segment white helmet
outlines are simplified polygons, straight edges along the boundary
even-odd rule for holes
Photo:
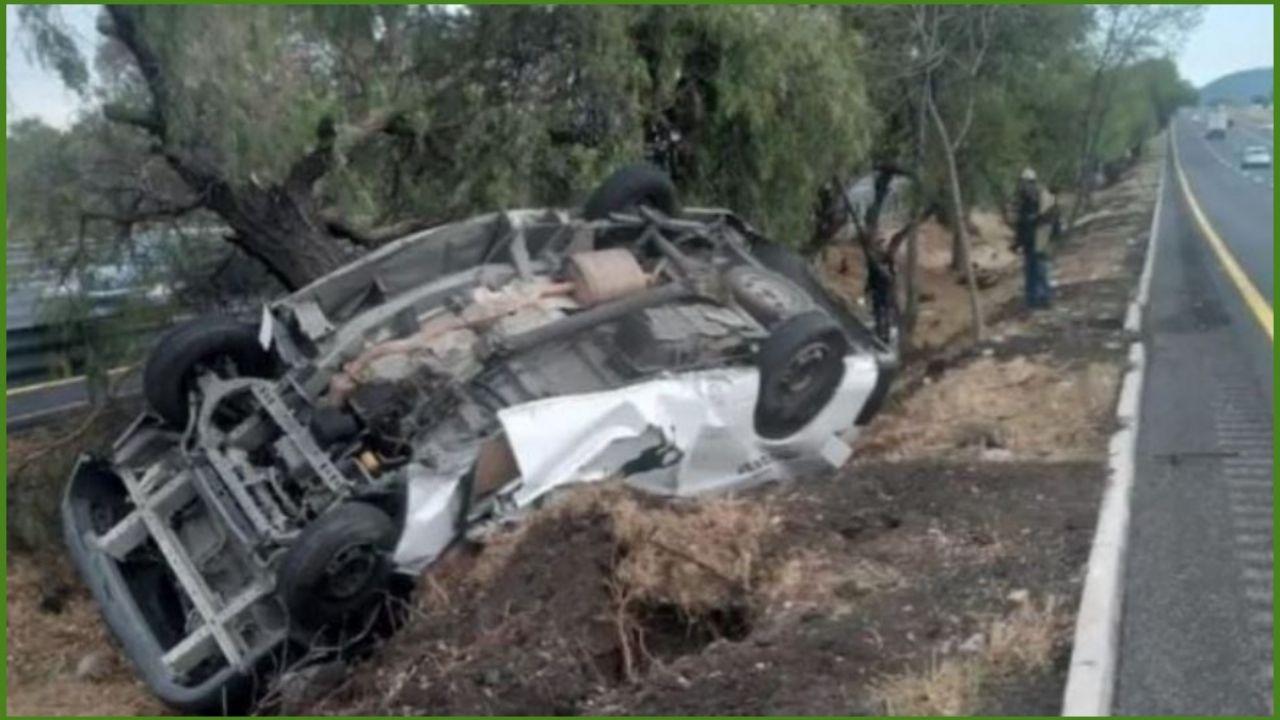
[[[1029,166],[1025,167],[1020,176],[1022,180],[1031,181],[1035,181],[1037,178],[1035,171]]]

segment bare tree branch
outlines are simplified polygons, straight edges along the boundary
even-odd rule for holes
[[[156,137],[162,137],[164,133],[163,125],[160,116],[152,109],[144,109],[132,107],[119,103],[104,103],[103,113],[106,118],[114,122],[131,125],[139,128]]]

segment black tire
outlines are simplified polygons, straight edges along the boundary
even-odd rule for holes
[[[844,376],[844,359],[849,346],[847,338],[838,325],[824,312],[815,310],[788,318],[775,327],[761,346],[755,360],[760,374],[760,385],[754,416],[755,431],[766,439],[781,439],[795,434],[813,420],[832,399]]]
[[[307,642],[325,628],[341,628],[349,622],[367,618],[379,594],[387,589],[391,573],[389,557],[395,541],[395,527],[390,517],[378,507],[362,502],[349,502],[334,508],[310,524],[287,551],[277,571],[277,588],[290,617],[291,634],[300,641]]]
[[[648,206],[670,216],[677,215],[680,208],[676,189],[670,177],[655,166],[645,163],[639,163],[620,168],[603,181],[589,197],[583,207],[583,216],[589,220],[606,219],[611,213],[634,211],[637,206]]]
[[[849,341],[860,347],[870,350],[883,349],[873,332],[848,310],[840,300],[831,296],[814,274],[808,263],[795,252],[781,245],[762,239],[752,242],[751,253],[762,265],[791,281],[807,293],[821,309],[825,310],[844,332]]]
[[[189,396],[199,368],[228,359],[232,362],[238,375],[252,377],[271,377],[274,367],[272,356],[259,345],[256,330],[250,325],[228,317],[210,316],[191,320],[177,326],[163,336],[149,355],[143,373],[144,394],[150,406],[169,424],[176,427],[186,426],[189,413]]]

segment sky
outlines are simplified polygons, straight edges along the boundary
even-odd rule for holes
[[[84,102],[73,93],[67,90],[55,73],[45,70],[29,57],[25,43],[15,37],[18,24],[16,5],[6,5],[6,126],[23,117],[36,116],[57,127],[66,127],[78,110],[82,109]],[[98,41],[95,24],[99,6],[95,5],[63,6],[62,13],[72,28],[78,43],[90,59]]]
[[[1273,5],[1208,5],[1201,25],[1192,32],[1176,57],[1181,74],[1198,87],[1230,72],[1272,65],[1274,56],[1273,33]],[[66,127],[77,112],[83,109],[84,101],[63,88],[56,75],[41,68],[30,59],[20,40],[15,43],[16,9],[14,5],[6,5],[6,51],[7,61],[6,126],[23,117],[36,116],[57,127]],[[94,5],[63,6],[62,11],[89,57],[98,40],[94,25],[99,6]]]
[[[1209,5],[1206,10],[1202,23],[1188,38],[1178,57],[1179,72],[1197,87],[1202,87],[1212,80],[1235,71],[1273,65],[1274,51],[1273,39],[1274,5]]]

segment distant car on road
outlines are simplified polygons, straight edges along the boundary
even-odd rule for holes
[[[1241,163],[1242,168],[1246,169],[1261,168],[1270,168],[1272,164],[1272,157],[1270,151],[1266,146],[1247,146],[1242,154]]]

